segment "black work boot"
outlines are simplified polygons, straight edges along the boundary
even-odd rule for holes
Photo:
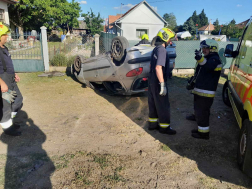
[[[158,130],[159,128],[158,122],[150,122],[149,121],[148,130]]]
[[[16,127],[12,125],[12,126],[6,129],[3,129],[3,130],[6,135],[15,136],[20,136],[21,134],[21,132],[16,130],[15,128]]]
[[[20,129],[20,125],[16,123],[13,124],[13,125],[15,129]]]
[[[160,127],[159,130],[159,132],[163,134],[174,135],[176,134],[176,131],[174,130],[169,126],[170,127],[164,128]]]
[[[192,114],[187,116],[186,115],[186,119],[192,121],[196,121],[196,118],[194,114]]]
[[[208,133],[194,132],[196,133],[192,133],[192,137],[199,139],[204,139],[208,140],[209,138],[209,131]]]

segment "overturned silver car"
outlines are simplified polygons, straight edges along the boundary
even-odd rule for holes
[[[148,76],[150,69],[150,61],[152,52],[155,47],[153,43],[136,46],[129,48],[129,44],[126,38],[119,36],[112,39],[111,52],[101,55],[87,59],[80,55],[76,57],[74,64],[71,67],[71,71],[76,77],[80,82],[93,89],[98,85],[102,84],[109,91],[115,94],[130,95],[143,92],[148,90]],[[173,42],[172,45],[170,45],[166,48],[169,59],[169,66],[171,72],[175,64],[176,52],[176,46]]]

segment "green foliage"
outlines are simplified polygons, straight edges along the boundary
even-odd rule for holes
[[[75,58],[75,56],[73,56],[67,57],[65,54],[61,53],[62,54],[58,54],[54,56],[50,63],[51,63],[52,66],[57,66],[70,67],[72,63],[73,65]]]
[[[196,27],[191,17],[189,20],[184,23],[183,28],[185,31],[189,31],[193,36],[196,32]]]
[[[176,18],[174,14],[173,13],[167,14],[167,13],[163,15],[163,19],[168,23],[168,26],[167,27],[173,30],[175,29],[177,25],[176,20]]]
[[[199,27],[204,27],[202,26],[208,25],[208,18],[205,13],[204,10],[204,8],[201,13],[197,16],[199,16],[200,24],[199,22]]]
[[[84,13],[80,16],[84,17],[84,21],[85,21],[87,26],[90,30],[91,31],[91,35],[99,34],[99,33],[104,30],[103,29],[102,23],[105,21],[101,18],[100,14],[99,12],[97,16],[96,16],[92,10],[91,8],[91,11],[86,14]]]
[[[218,17],[215,22],[212,24],[216,27],[217,26],[219,26],[219,22]]]
[[[48,0],[20,0],[16,5],[10,5],[9,10],[10,20],[15,26],[23,28],[25,30],[39,30],[42,25],[46,26],[50,30],[58,26],[68,30],[73,27],[78,26],[77,18],[79,17],[80,10],[81,12],[79,3],[72,0],[72,2],[68,2],[67,0],[52,0],[54,1]]]

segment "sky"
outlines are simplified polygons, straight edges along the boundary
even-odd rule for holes
[[[182,25],[193,13],[196,9],[197,14],[200,14],[203,9],[209,19],[211,19],[211,24],[218,18],[220,24],[225,24],[229,23],[234,18],[237,24],[244,21],[248,19],[252,16],[252,1],[250,0],[207,0],[209,1],[203,0],[146,0],[157,12],[162,18],[165,13],[173,13],[176,17],[177,21],[177,25]],[[91,7],[93,11],[96,15],[99,11],[103,19],[108,18],[108,15],[114,15],[127,12],[130,8],[137,4],[141,2],[141,0],[86,0],[74,0],[80,3],[82,13],[87,13]],[[123,4],[121,7],[121,3]]]

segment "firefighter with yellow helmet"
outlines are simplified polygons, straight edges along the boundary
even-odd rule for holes
[[[8,53],[8,48],[4,45],[7,41],[8,35],[6,34],[10,33],[10,29],[9,26],[0,22],[0,79],[2,96],[3,100],[1,101],[2,103],[2,107],[0,111],[0,124],[5,134],[13,136],[17,136],[21,135],[21,132],[17,130],[21,127],[18,125],[13,123],[13,119],[17,113],[22,107],[23,103],[23,98],[16,83],[20,81],[20,80],[19,76],[15,73],[13,63],[9,51]],[[1,83],[1,81],[2,80],[5,82]]]
[[[151,130],[158,129],[160,133],[173,135],[177,132],[170,127],[170,105],[168,96],[168,92],[167,79],[169,75],[169,59],[167,55],[166,47],[169,45],[170,39],[175,37],[175,33],[167,28],[162,28],[158,33],[156,39],[155,46],[156,46],[153,50],[151,57],[150,69],[149,78],[148,95],[149,115],[149,124],[148,129]]]
[[[218,44],[215,40],[211,39],[206,39],[201,42],[200,45],[201,50],[195,50],[195,58],[197,62],[196,70],[193,79],[194,86],[187,89],[193,89],[192,92],[194,95],[194,114],[187,116],[186,119],[197,122],[198,128],[193,130],[192,131],[192,137],[200,139],[209,139],[209,133],[210,129],[209,124],[210,109],[213,103],[219,80],[222,68],[222,63],[219,56],[218,51]]]
[[[141,44],[150,44],[149,39],[149,38],[148,34],[143,34],[141,38],[141,40],[138,44],[134,45],[137,46]]]

